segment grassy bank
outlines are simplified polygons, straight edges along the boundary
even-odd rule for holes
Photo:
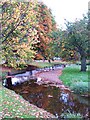
[[[1,84],[1,81],[0,83],[0,119],[3,118],[7,118],[5,119],[10,118],[25,118],[23,119],[27,118],[31,119],[36,118],[52,118],[55,117],[51,114],[45,111],[44,110],[37,107],[24,100],[21,96],[17,94],[13,91],[3,87]]]
[[[32,119],[35,118],[54,118],[54,115],[51,114],[45,111],[44,110],[37,107],[31,104],[24,100],[21,96],[17,94],[13,91],[2,86],[2,80],[5,79],[6,75],[7,75],[8,69],[4,69],[4,70],[3,72],[0,65],[0,119],[3,118],[25,118],[23,119],[28,118]]]
[[[88,76],[90,72],[88,69],[87,72],[80,72],[80,65],[71,65],[67,67],[63,70],[63,71],[62,75],[59,77],[61,81],[62,80],[65,85],[70,87],[75,93],[80,93],[81,94],[90,92],[89,85],[90,82],[88,77],[90,76]]]
[[[28,106],[27,102],[25,103],[26,102],[22,99],[24,98],[22,98],[14,93],[14,92],[5,88],[1,86],[1,81],[0,83],[0,118],[13,118],[17,117],[22,118],[36,118],[34,117],[36,116],[29,113],[34,111],[33,110],[29,112],[28,110],[32,107],[30,107],[30,108],[25,106],[25,104]]]

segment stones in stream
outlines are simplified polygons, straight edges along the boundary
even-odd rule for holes
[[[31,81],[26,81],[28,82],[25,82],[19,85],[13,86],[12,89],[13,90],[18,94],[19,94],[26,100],[32,104],[36,105],[36,106],[44,109],[53,114],[59,119],[60,118],[61,120],[61,114],[67,112],[68,110],[73,113],[80,113],[84,116],[85,116],[87,112],[88,106],[86,103],[81,103],[78,98],[71,93],[71,92],[64,89],[63,90],[55,86],[51,86],[47,84],[48,85],[38,85],[37,83],[33,83],[29,84],[30,82]]]

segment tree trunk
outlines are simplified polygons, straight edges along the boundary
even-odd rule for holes
[[[50,59],[49,58],[48,62],[51,63]]]
[[[6,54],[5,57],[6,59],[5,64],[9,65],[8,64],[8,58]]]
[[[81,58],[81,71],[84,71],[85,73],[86,69],[86,57],[84,56],[82,57]]]

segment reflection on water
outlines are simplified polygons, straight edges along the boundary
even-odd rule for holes
[[[67,93],[62,92],[60,98],[61,101],[67,104],[69,98],[69,94]]]
[[[79,98],[74,95],[70,92],[66,90],[59,90],[61,89],[54,86],[49,86],[39,85],[35,83],[32,83],[32,84],[28,81],[29,82],[25,82],[16,86],[13,86],[12,88],[14,91],[22,96],[23,96],[24,99],[37,106],[38,107],[42,108],[55,115],[56,115],[60,116],[61,114],[66,112],[69,111],[72,113],[81,113],[81,115],[85,116],[87,114],[88,110],[88,104],[87,104],[84,102],[80,102]]]

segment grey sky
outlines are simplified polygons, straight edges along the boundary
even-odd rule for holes
[[[38,1],[43,1],[50,9],[51,7],[52,12],[55,17],[55,19],[57,23],[59,26],[64,28],[66,26],[64,24],[65,20],[63,19],[67,19],[67,20],[72,22],[73,21],[77,18],[78,19],[82,18],[82,15],[86,13],[87,13],[88,9],[88,4],[89,0],[40,0]]]

